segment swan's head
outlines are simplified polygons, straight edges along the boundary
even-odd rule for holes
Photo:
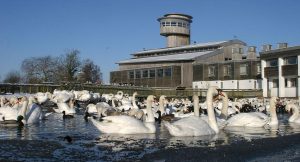
[[[193,95],[193,100],[196,101],[194,100],[199,100],[199,99],[198,95]]]
[[[138,95],[138,93],[136,92],[134,92],[133,95],[134,96]]]
[[[292,104],[288,104],[285,106],[285,110],[290,113],[292,112],[292,108],[291,110]]]
[[[153,102],[154,101],[156,97],[154,95],[150,95],[147,97],[147,101],[152,101]]]
[[[277,106],[277,104],[281,104],[279,98],[274,96],[272,96],[270,100],[270,103],[275,103]]]

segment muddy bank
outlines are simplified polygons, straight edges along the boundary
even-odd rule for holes
[[[294,134],[296,135],[280,136],[275,138],[271,138],[257,139],[250,141],[240,141],[233,143],[229,145],[224,145],[216,147],[196,147],[190,148],[170,149],[162,150],[149,154],[144,155],[141,161],[192,161],[241,161],[300,161],[300,134]]]

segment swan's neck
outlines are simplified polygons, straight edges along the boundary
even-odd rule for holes
[[[25,118],[28,105],[28,101],[26,99],[24,102],[23,100],[22,106],[20,110],[20,113],[19,114],[23,116],[25,120]]]
[[[3,107],[4,107],[4,97],[1,97],[0,99],[0,103],[1,105],[0,106]]]
[[[114,100],[115,102],[115,98],[112,98],[112,107],[115,108],[116,106]]]
[[[151,100],[147,100],[147,108],[146,106],[147,112],[147,117],[146,122],[155,122],[154,115],[152,109],[152,101]]]
[[[291,107],[291,108],[293,112],[292,116],[289,118],[289,121],[292,122],[299,118],[299,108],[296,104],[292,104]]]
[[[198,117],[200,116],[199,107],[199,100],[198,96],[195,96],[194,99],[194,115]]]
[[[206,97],[207,105],[208,121],[209,126],[216,132],[214,133],[218,133],[219,131],[218,125],[217,125],[214,111],[213,104],[213,97],[214,89],[210,88],[209,87],[207,94],[207,99]]]
[[[159,101],[159,109],[161,112],[161,114],[164,114],[165,113],[164,102],[164,98],[161,97]]]
[[[227,119],[228,115],[228,95],[226,93],[222,92],[222,93],[224,96],[222,98],[222,105],[221,116]]]
[[[270,125],[277,125],[278,123],[278,121],[276,111],[276,100],[275,99],[271,99],[270,106],[270,112],[271,120],[269,124]]]
[[[132,99],[132,103],[134,109],[135,107],[135,109],[139,107],[137,106],[135,96],[136,98],[136,94],[133,94]]]

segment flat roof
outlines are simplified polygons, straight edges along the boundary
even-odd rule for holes
[[[193,44],[184,46],[177,47],[165,48],[152,49],[136,52],[130,55],[132,55],[137,56],[152,53],[165,52],[172,51],[188,49],[199,48],[209,47],[216,46],[224,46],[228,44],[235,43],[240,43],[244,45],[246,45],[246,43],[237,39],[232,39],[234,40],[221,41],[209,42]]]
[[[205,51],[203,52],[185,53],[175,54],[169,55],[153,56],[151,57],[135,58],[130,59],[117,62],[117,64],[123,64],[138,63],[161,62],[179,61],[186,61],[193,60],[197,57],[205,55],[216,51]]]

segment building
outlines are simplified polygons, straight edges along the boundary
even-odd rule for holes
[[[279,43],[278,48],[274,49],[271,48],[272,46],[268,44],[263,46],[263,50],[260,54],[261,58],[262,78],[263,92],[263,96],[266,97],[274,96],[281,97],[299,97],[300,93],[300,87],[299,89],[300,80],[299,75],[300,77],[300,67],[298,63],[300,56],[300,46],[288,47],[286,43]]]
[[[166,37],[167,43],[166,48],[153,49],[140,51],[132,54],[133,58],[118,62],[119,69],[110,73],[110,80],[111,84],[127,84],[139,86],[158,87],[177,87],[200,88],[206,89],[209,85],[217,85],[222,88],[227,89],[261,89],[260,78],[260,61],[256,54],[256,48],[253,46],[247,47],[246,43],[237,39],[213,42],[190,44],[190,28],[192,21],[192,17],[184,14],[167,14],[157,20],[160,22],[160,34]],[[243,51],[247,49],[246,53]]]

